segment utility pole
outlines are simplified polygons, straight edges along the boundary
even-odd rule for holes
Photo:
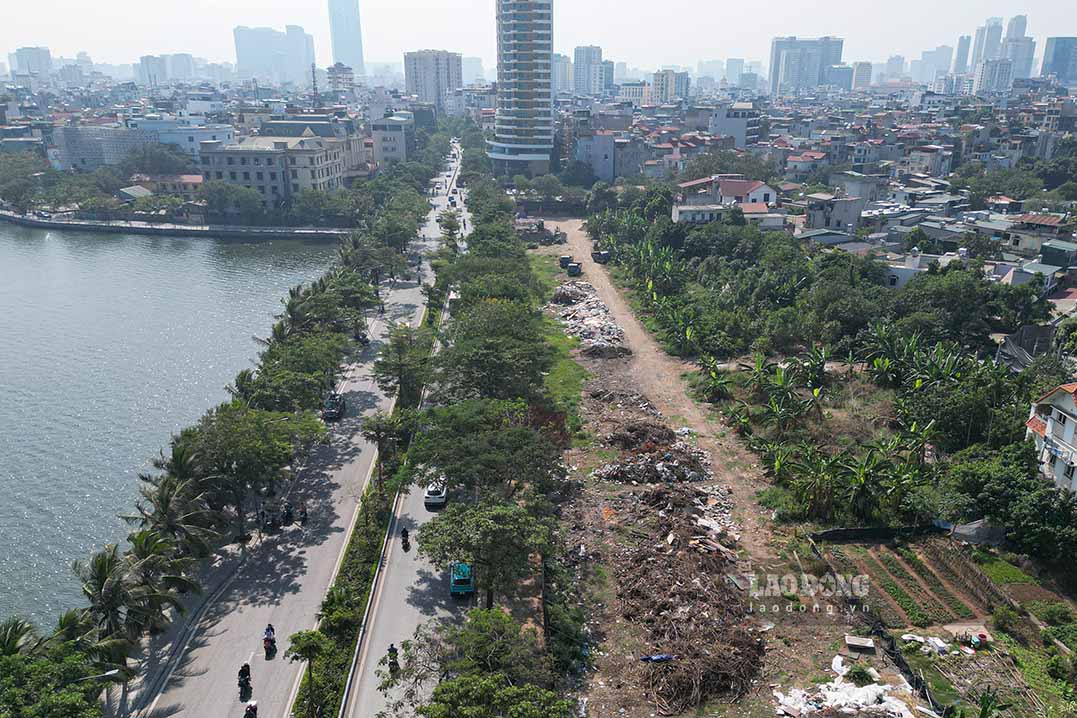
[[[316,110],[318,106],[318,90],[316,68],[316,64],[312,63],[311,67],[312,83],[313,90],[311,108],[312,110]]]

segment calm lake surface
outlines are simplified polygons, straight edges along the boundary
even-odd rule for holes
[[[137,474],[150,470],[150,461],[167,445],[172,434],[227,397],[224,387],[257,357],[258,348],[251,336],[266,336],[288,287],[315,278],[330,264],[336,246],[285,242],[239,243],[207,240],[37,231],[0,223],[0,620],[14,613],[50,627],[59,611],[82,604],[70,564],[107,543],[122,541],[130,529],[116,514],[130,512],[137,496]]]

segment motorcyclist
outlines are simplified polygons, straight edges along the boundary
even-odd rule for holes
[[[249,681],[251,677],[251,669],[249,663],[244,663],[239,670],[238,675],[241,682],[245,681]]]
[[[302,525],[306,525],[308,518],[308,513],[306,503],[305,501],[300,504],[299,513],[299,520]]]
[[[401,527],[401,537],[404,542],[408,542],[410,535],[408,529],[405,527]]]
[[[274,627],[270,622],[267,626],[264,632],[264,638],[275,641],[275,631]]]
[[[252,701],[248,703],[244,714],[245,718],[257,718],[258,713],[256,701]]]

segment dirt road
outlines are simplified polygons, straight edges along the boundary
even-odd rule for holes
[[[755,564],[775,561],[775,552],[769,543],[771,535],[764,509],[758,506],[754,496],[768,485],[758,466],[758,462],[708,410],[691,399],[683,375],[699,367],[666,354],[637,318],[622,293],[614,285],[607,268],[590,260],[591,242],[583,228],[581,220],[546,221],[567,233],[568,245],[544,248],[542,252],[552,254],[570,253],[584,266],[584,280],[594,285],[599,296],[609,308],[613,318],[625,331],[625,343],[634,353],[625,363],[632,382],[673,424],[690,428],[698,434],[699,445],[711,454],[715,478],[731,488],[736,504],[734,515],[742,529],[740,546]]]

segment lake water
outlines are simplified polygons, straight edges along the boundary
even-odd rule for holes
[[[206,409],[227,398],[224,387],[257,357],[258,347],[251,336],[266,336],[288,287],[317,277],[332,261],[334,245],[283,242],[241,243],[194,239],[46,232],[0,223],[0,620],[14,613],[50,627],[59,611],[82,604],[70,564],[109,542],[122,541],[130,529],[116,514],[130,512],[137,496],[138,478],[177,430],[197,420]]]

